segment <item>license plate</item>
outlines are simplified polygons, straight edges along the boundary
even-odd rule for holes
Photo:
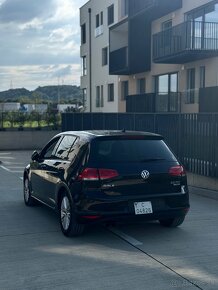
[[[152,205],[150,201],[146,202],[134,202],[135,214],[138,215],[149,214],[153,213]]]

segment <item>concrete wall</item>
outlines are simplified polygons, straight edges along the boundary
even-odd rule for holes
[[[205,189],[208,189],[212,191],[218,191],[218,179],[216,178],[212,178],[200,175],[198,175],[188,172],[187,177],[188,175],[188,182],[189,186],[197,187]]]
[[[52,137],[59,133],[59,131],[1,131],[0,134],[0,150],[33,150],[42,148]]]

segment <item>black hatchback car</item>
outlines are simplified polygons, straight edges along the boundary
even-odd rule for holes
[[[145,220],[158,220],[162,226],[175,227],[181,225],[189,209],[189,197],[185,170],[165,143],[162,136],[153,133],[122,131],[72,131],[61,133],[55,136],[39,153],[35,151],[32,156],[32,162],[25,168],[23,180],[24,186],[24,201],[27,206],[31,206],[38,202],[40,202],[57,211],[59,215],[60,225],[63,234],[67,236],[76,236],[82,233],[86,224],[101,222],[119,222]]]

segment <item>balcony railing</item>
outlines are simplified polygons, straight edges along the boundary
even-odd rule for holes
[[[218,23],[210,22],[200,22],[188,21],[161,32],[153,35],[153,58],[154,62],[161,63],[183,63],[188,62],[194,59],[201,59],[211,57],[218,55]]]
[[[127,74],[128,72],[128,47],[124,47],[117,50],[110,52],[110,64],[109,66],[110,74]]]

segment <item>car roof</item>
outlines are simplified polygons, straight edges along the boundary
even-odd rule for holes
[[[56,136],[61,135],[73,135],[81,137],[82,139],[86,139],[87,141],[93,139],[100,137],[113,137],[118,136],[116,137],[123,136],[130,137],[137,136],[141,136],[148,137],[148,139],[163,139],[163,137],[161,135],[149,132],[137,131],[116,130],[88,130],[86,131],[66,131],[59,134]]]

